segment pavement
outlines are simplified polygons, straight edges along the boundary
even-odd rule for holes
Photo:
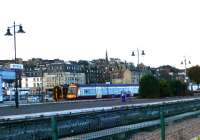
[[[169,101],[185,99],[189,99],[194,98],[194,97],[173,97],[173,98],[153,99],[144,99],[128,98],[126,102],[122,102],[120,98],[116,98],[112,99],[113,98],[105,99],[85,100],[66,101],[56,102],[39,103],[29,104],[21,102],[20,103],[19,108],[15,108],[15,106],[14,102],[8,102],[0,103],[0,116],[18,115],[27,114],[37,113],[48,112],[63,111],[70,110],[91,108],[102,107],[120,106],[123,105],[130,105],[144,103],[151,103],[158,102]],[[199,99],[199,97],[195,97],[195,98]]]

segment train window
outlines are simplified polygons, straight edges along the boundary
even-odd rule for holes
[[[68,93],[76,93],[76,88],[74,87],[69,87],[68,89]]]

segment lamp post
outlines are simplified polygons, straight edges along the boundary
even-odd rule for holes
[[[41,89],[42,93],[41,91],[42,97],[41,95],[42,99],[42,101],[43,103],[45,98],[44,85],[44,72],[46,69],[46,67],[45,66],[41,66],[40,68],[41,76]]]
[[[184,59],[185,60],[181,61],[182,66],[184,63],[184,65],[185,79],[184,78],[186,84],[188,82],[187,79],[187,64],[191,64],[191,61],[186,59],[185,55],[184,58]]]
[[[146,54],[145,53],[144,50],[140,50],[138,49],[138,47],[136,52],[137,52],[138,61],[137,59],[137,64],[139,75],[139,80],[137,81],[140,81],[140,70],[139,66],[140,60],[139,62],[140,58],[140,55],[142,56]],[[135,56],[135,54],[133,50],[131,55],[134,56]],[[141,55],[140,52],[140,51],[141,51]]]
[[[14,44],[15,59],[15,64],[17,64],[16,51],[16,33],[21,33],[25,33],[21,24],[20,25],[16,25],[14,21],[14,23],[13,26],[8,27],[7,31],[5,35],[6,36],[12,36],[11,32],[10,31],[11,27],[13,30]],[[17,71],[15,70],[16,75],[15,82],[15,102],[16,108],[19,108],[18,93],[18,80]],[[16,32],[16,27],[19,27],[19,30]]]

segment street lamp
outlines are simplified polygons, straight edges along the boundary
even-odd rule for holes
[[[44,71],[46,71],[47,70],[45,66],[40,66],[40,70],[39,68],[41,75],[41,87],[42,93],[41,91],[42,97],[41,95],[42,99],[42,101],[43,103],[45,98],[44,85]]]
[[[10,29],[13,28],[14,32],[13,30],[14,34],[13,32],[14,41],[14,45],[15,59],[15,64],[17,64],[16,53],[16,33],[21,33],[25,33],[21,24],[20,25],[16,25],[14,21],[14,23],[13,26],[8,27],[7,31],[5,35],[6,36],[12,36],[11,31],[10,33]],[[16,108],[19,108],[18,93],[18,82],[17,71],[15,70],[16,75],[15,82],[15,102]],[[19,30],[16,32],[16,27],[19,27]]]
[[[139,60],[140,56],[140,55],[143,56],[145,55],[145,54],[144,50],[143,50],[139,50],[137,47],[137,55],[138,59],[137,63],[138,61],[137,65],[139,74],[139,80],[137,81],[140,81],[140,70],[139,65],[140,61],[139,63],[140,58]],[[134,56],[135,56],[135,54],[133,50],[131,55]],[[140,51],[141,51],[141,54],[140,53]]]
[[[185,81],[187,84],[187,70],[186,72],[187,68],[187,64],[191,64],[191,61],[186,59],[185,55],[184,57],[184,60],[180,62],[182,63],[180,64],[184,64],[184,66],[185,70],[184,68],[185,74]]]

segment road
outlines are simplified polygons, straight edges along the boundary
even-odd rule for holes
[[[37,113],[46,112],[60,111],[76,109],[90,108],[99,107],[106,107],[113,106],[126,105],[142,103],[148,103],[164,101],[168,101],[180,99],[195,98],[193,97],[172,97],[174,98],[155,99],[140,99],[130,98],[125,102],[121,102],[121,100],[119,99],[110,99],[92,100],[87,100],[71,101],[59,102],[45,103],[41,104],[37,104],[19,105],[21,106],[17,109],[16,110],[15,106],[0,106],[0,116],[18,115],[23,114]]]

